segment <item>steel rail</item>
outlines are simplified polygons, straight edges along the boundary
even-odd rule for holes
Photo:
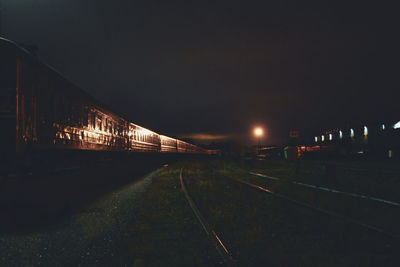
[[[342,167],[338,166],[343,170],[347,171],[360,172],[372,172],[380,174],[389,175],[400,175],[400,170],[388,170],[370,169],[353,168],[351,167]]]
[[[257,185],[241,180],[229,177],[229,178],[240,183],[245,184],[253,188],[260,190],[278,198],[284,199],[297,205],[316,211],[330,216],[339,218],[343,220],[367,229],[371,231],[380,233],[393,238],[397,238],[400,236],[394,233],[388,232],[382,229],[359,221],[345,216],[341,214],[331,211],[316,207],[304,202],[299,201],[278,193],[274,192],[268,188]]]
[[[355,193],[346,192],[338,190],[320,186],[316,185],[308,184],[296,181],[291,181],[290,183],[301,186],[319,190],[328,192],[341,194],[353,197],[355,197],[369,200],[383,203],[395,206],[400,207],[400,203],[388,200],[375,197],[366,195],[363,195]],[[285,180],[280,178],[279,178],[262,174],[259,173],[249,172],[252,175],[261,177],[273,180]],[[288,182],[290,181],[285,181]]]
[[[202,215],[194,201],[188,192],[187,188],[184,182],[183,175],[182,177],[183,168],[181,168],[180,173],[180,181],[182,190],[193,212],[201,225],[203,229],[221,257],[223,262],[226,266],[236,266],[236,262],[233,258],[230,252],[217,234],[208,223]]]
[[[361,167],[354,167],[350,165],[341,163],[324,162],[316,163],[302,161],[302,164],[306,164],[304,165],[307,166],[315,167],[323,169],[328,164],[339,168],[342,170],[361,172],[370,172],[388,175],[399,175],[400,173],[400,169],[388,169],[384,167],[386,169],[382,169],[382,167],[369,168]]]

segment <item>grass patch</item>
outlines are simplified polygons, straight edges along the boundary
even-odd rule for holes
[[[136,260],[131,264],[134,266],[211,266],[218,263],[218,259],[206,236],[197,222],[182,192],[179,181],[179,166],[165,168],[154,181],[145,194],[142,206],[137,216],[138,221],[131,225],[130,229],[132,236],[132,241],[127,244],[128,248],[128,252],[134,254]]]

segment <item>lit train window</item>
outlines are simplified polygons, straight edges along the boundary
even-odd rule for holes
[[[365,125],[364,127],[364,136],[367,136],[368,134],[368,129]]]
[[[333,139],[333,135],[331,134],[329,134],[329,140],[332,140]]]
[[[393,128],[395,129],[399,129],[400,127],[400,121],[398,122],[395,124],[394,124]]]
[[[314,138],[315,142],[318,142],[318,137],[317,136]]]
[[[325,139],[325,136],[323,134],[321,137],[321,138],[322,143]]]
[[[343,133],[340,129],[339,134],[340,139],[344,138],[343,137]]]
[[[91,128],[94,129],[95,129],[95,117],[93,113],[91,117],[91,123],[90,121],[91,125]]]
[[[354,137],[355,133],[354,135],[354,129],[350,129],[350,136],[353,137]]]

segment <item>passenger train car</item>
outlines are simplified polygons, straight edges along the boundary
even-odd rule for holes
[[[208,150],[180,140],[162,135],[130,122],[94,99],[81,89],[70,82],[54,69],[40,61],[35,55],[12,41],[0,38],[0,114],[1,132],[0,145],[3,151],[14,151],[19,152],[32,150],[55,149],[93,150],[147,152],[216,154],[216,151]]]

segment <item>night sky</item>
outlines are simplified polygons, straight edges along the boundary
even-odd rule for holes
[[[347,1],[342,5],[335,1],[315,1],[312,5],[302,1],[180,1],[26,0],[0,0],[2,4],[2,36],[21,43],[37,45],[40,58],[60,71],[66,77],[131,121],[151,129],[171,136],[204,138],[208,140],[230,138],[250,141],[251,128],[256,125],[264,126],[268,133],[263,142],[271,144],[286,142],[290,130],[299,130],[302,136],[318,134],[323,130],[363,123],[400,119],[399,94],[400,49],[398,11],[394,6],[371,5],[364,1],[353,2]]]

